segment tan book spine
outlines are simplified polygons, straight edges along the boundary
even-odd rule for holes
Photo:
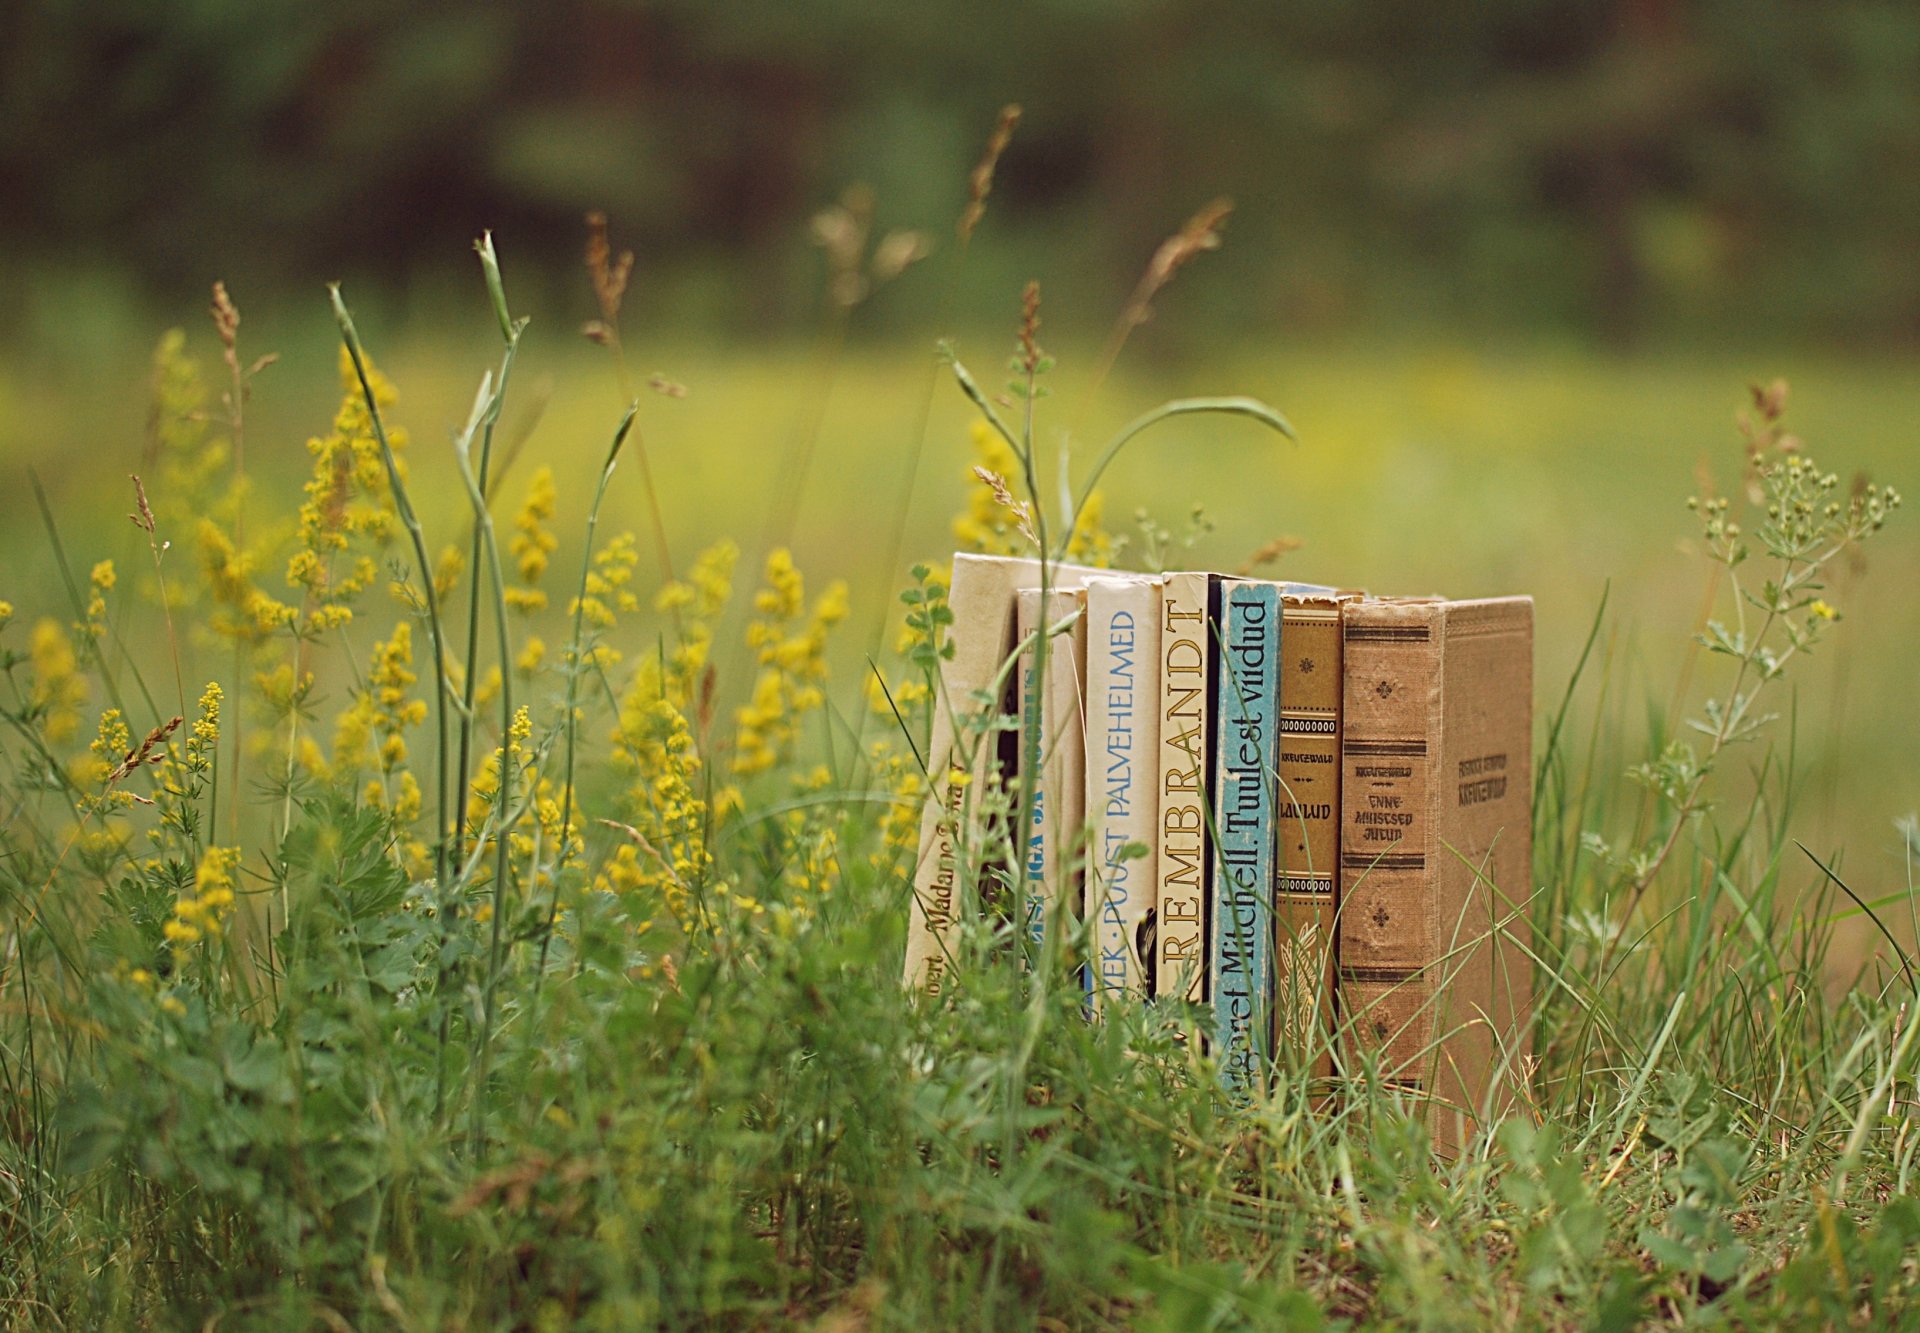
[[[1208,805],[1209,737],[1213,708],[1210,689],[1215,648],[1210,606],[1218,577],[1193,571],[1165,574],[1162,586],[1160,665],[1161,673],[1157,792],[1159,830],[1154,937],[1154,994],[1206,1001],[1206,964],[1210,940],[1208,907],[1212,856]]]
[[[1343,607],[1344,655],[1339,975],[1341,1027],[1351,1063],[1376,1058],[1385,1079],[1425,1099],[1435,1146],[1452,1156],[1480,1129],[1511,1109],[1525,1092],[1531,988],[1525,913],[1531,890],[1531,600],[1510,598],[1475,602],[1358,601]]]
[[[1086,806],[1089,828],[1089,847],[1083,915],[1094,924],[1088,980],[1096,1011],[1146,996],[1146,927],[1154,912],[1159,818],[1156,784],[1159,733],[1161,588],[1155,580],[1096,579],[1087,588],[1087,645]],[[1124,851],[1139,845],[1147,849],[1144,857],[1127,858]]]
[[[1279,853],[1274,892],[1276,927],[1274,1037],[1276,1058],[1322,1080],[1330,1076],[1340,831],[1342,668],[1340,602],[1335,596],[1283,594],[1277,819]]]
[[[914,870],[903,971],[905,985],[924,994],[937,995],[944,989],[952,959],[951,933],[963,914],[978,911],[976,888],[980,869],[990,854],[978,794],[1000,763],[994,736],[987,728],[988,713],[1002,711],[1005,700],[981,701],[977,696],[1002,674],[1011,650],[1015,589],[1041,583],[1041,563],[1027,558],[956,554],[947,600],[954,618],[947,637],[954,653],[942,664],[934,706],[928,769],[931,779]],[[1107,572],[1082,566],[1053,564],[1048,572],[1056,587],[1078,586]]]
[[[1021,771],[1034,773],[1029,823],[1022,839],[1022,933],[1029,960],[1052,955],[1073,932],[1081,899],[1080,866],[1084,827],[1085,789],[1084,677],[1085,645],[1085,590],[1052,588],[1043,595],[1039,589],[1022,589],[1017,592],[1016,637],[1021,644],[1019,666]]]

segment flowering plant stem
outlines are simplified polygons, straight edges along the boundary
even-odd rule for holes
[[[559,907],[560,883],[571,846],[570,833],[573,805],[578,712],[578,681],[586,665],[582,657],[583,624],[588,581],[592,567],[599,514],[621,451],[637,415],[638,401],[630,402],[615,431],[590,506],[586,524],[580,577],[572,610],[572,629],[566,660],[565,735],[566,739],[559,838],[561,843],[534,976],[531,1006],[537,1009]]]
[[[475,700],[478,683],[478,650],[480,603],[478,572],[482,554],[482,536],[477,523],[472,538],[468,567],[471,572],[467,612],[466,651],[462,680],[462,716],[456,766],[456,790],[465,793],[471,776],[471,740]],[[488,490],[493,441],[525,321],[515,321],[504,326],[506,342],[494,388],[480,424],[480,448],[476,482],[483,498]],[[455,860],[460,859],[464,820],[453,830]],[[503,659],[501,666],[503,677],[509,666]],[[485,242],[491,254],[490,236]]]
[[[412,544],[422,583],[434,658],[433,712],[436,726],[436,825],[434,841],[435,890],[440,899],[442,930],[450,932],[453,905],[448,895],[448,832],[450,827],[446,664],[448,660],[432,568],[421,527],[400,473],[369,377],[359,336],[341,295],[338,283],[327,286],[331,305],[355,371],[381,453],[398,512]],[[449,1017],[443,1005],[440,1025],[434,1114],[437,1119],[444,1104]],[[444,962],[439,977],[443,989],[448,976]]]
[[[471,1138],[476,1156],[480,1148],[485,1089],[489,1075],[499,976],[503,966],[505,905],[503,894],[508,879],[511,831],[522,809],[513,802],[512,748],[513,742],[512,658],[504,593],[505,583],[495,530],[483,491],[473,469],[470,456],[472,437],[490,415],[497,415],[499,399],[490,375],[484,376],[466,427],[456,442],[456,457],[475,517],[477,541],[486,555],[492,589],[501,673],[501,733],[498,759],[499,775],[493,806],[495,864],[492,885],[492,911],[487,971],[484,983],[477,1077],[474,1088]]]

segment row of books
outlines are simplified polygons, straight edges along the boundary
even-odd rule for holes
[[[950,592],[952,654],[943,667],[906,962],[906,983],[934,995],[949,985],[956,927],[967,915],[1014,915],[1032,957],[1053,956],[1073,940],[1092,1009],[1185,999],[1204,1017],[1195,1031],[1236,1100],[1252,1101],[1276,1059],[1321,1078],[1370,1071],[1423,1099],[1437,1145],[1457,1149],[1485,1118],[1506,1113],[1524,1093],[1532,977],[1526,918],[1531,876],[1531,599],[1386,598],[1203,572],[1133,575],[1017,558],[957,555]],[[995,833],[994,818],[1025,822],[1017,838]],[[1014,903],[993,903],[996,884],[1010,884]]]

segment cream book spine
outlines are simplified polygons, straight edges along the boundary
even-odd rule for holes
[[[1155,906],[1153,879],[1157,868],[1159,811],[1155,781],[1159,737],[1161,585],[1142,579],[1094,579],[1087,584],[1086,645],[1087,658],[1086,811],[1090,830],[1082,916],[1092,924],[1088,979],[1095,1013],[1146,998],[1148,928]]]
[[[1005,697],[987,697],[995,680],[1005,681],[1011,649],[1015,592],[1021,586],[1040,586],[1044,577],[1040,560],[961,553],[954,557],[947,602],[954,618],[946,639],[953,652],[942,663],[937,682],[927,766],[929,786],[913,873],[903,971],[905,986],[924,995],[939,996],[948,983],[953,956],[953,931],[962,918],[979,910],[977,879],[996,849],[988,846],[985,813],[979,794],[1000,765],[992,720],[1008,711]],[[1088,566],[1050,563],[1044,580],[1062,588],[1078,587],[1106,572]]]

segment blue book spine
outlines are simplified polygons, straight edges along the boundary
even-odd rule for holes
[[[1212,806],[1215,823],[1215,903],[1212,957],[1213,1044],[1223,1085],[1236,1102],[1244,1104],[1257,1097],[1266,1060],[1273,961],[1273,905],[1269,897],[1276,852],[1274,813],[1275,776],[1279,762],[1278,690],[1281,626],[1280,588],[1270,582],[1226,583],[1222,590],[1215,724],[1216,739]]]

